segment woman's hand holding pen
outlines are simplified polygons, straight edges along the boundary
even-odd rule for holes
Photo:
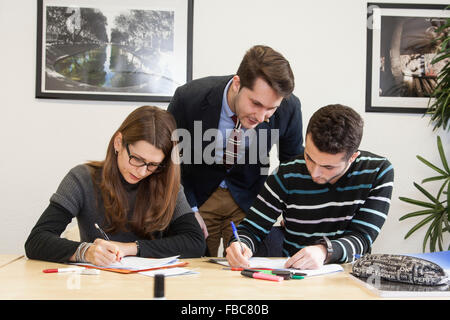
[[[234,242],[230,244],[230,245],[226,250],[226,258],[231,268],[232,267],[241,267],[245,268],[249,267],[249,259],[252,255],[252,251],[246,245],[242,243],[242,247],[239,242]]]
[[[122,251],[114,242],[101,239],[97,238],[94,242],[92,246],[90,246],[85,255],[87,261],[93,264],[101,266],[107,266],[115,262],[119,262],[124,255]]]

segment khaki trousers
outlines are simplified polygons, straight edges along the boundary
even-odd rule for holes
[[[219,187],[199,209],[199,213],[202,217],[208,230],[208,235],[206,242],[210,255],[215,257],[219,256],[218,251],[221,238],[223,238],[223,245],[224,249],[223,256],[225,256],[225,250],[229,241],[233,235],[232,231],[231,222],[232,220],[236,226],[245,218],[246,214],[237,204],[232,197],[228,189],[221,188]]]

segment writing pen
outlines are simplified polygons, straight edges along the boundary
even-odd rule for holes
[[[94,224],[95,226],[99,231],[102,235],[105,240],[110,241],[109,237],[108,236],[100,227],[97,223]],[[121,261],[119,260],[122,260],[117,258],[118,251],[116,254],[116,260],[118,260],[121,264]]]
[[[239,243],[240,245],[242,254],[244,253],[244,249],[236,228],[234,223],[232,222],[234,221],[231,221],[231,225],[234,236]]]
[[[97,223],[94,224],[95,226],[99,231],[105,240],[110,241],[110,240],[107,234],[101,229]]]

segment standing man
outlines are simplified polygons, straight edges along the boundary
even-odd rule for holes
[[[307,127],[304,153],[294,160],[280,164],[278,171],[269,176],[246,218],[238,227],[238,233],[243,246],[243,252],[239,243],[234,242],[226,249],[229,266],[248,266],[248,259],[262,246],[266,245],[265,240],[277,218],[282,214],[284,226],[280,256],[290,257],[285,264],[285,268],[314,269],[320,268],[324,263],[342,263],[354,261],[356,255],[362,255],[369,252],[387,217],[393,189],[394,171],[390,162],[384,157],[365,151],[358,151],[363,133],[363,121],[359,114],[349,107],[338,105],[330,105],[320,109],[313,114]]]
[[[194,80],[178,88],[175,93],[168,109],[175,117],[179,131],[182,166],[182,180],[186,196],[207,238],[208,254],[217,257],[221,237],[225,247],[232,234],[230,222],[238,224],[242,221],[263,185],[267,177],[269,165],[269,152],[273,144],[277,144],[279,157],[282,162],[302,153],[303,149],[301,108],[299,99],[292,94],[294,87],[294,77],[288,61],[279,53],[269,47],[257,45],[247,51],[235,75],[210,77]]]

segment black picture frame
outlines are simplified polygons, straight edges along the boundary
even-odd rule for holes
[[[114,0],[98,0],[94,1],[82,0],[38,0],[37,25],[36,87],[35,98],[62,99],[120,101],[170,102],[176,87],[192,80],[193,24],[193,0],[130,0],[126,1]]]
[[[406,4],[384,3],[367,3],[367,42],[366,65],[366,83],[365,112],[415,113],[426,113],[430,101],[429,94],[433,87],[435,76],[439,73],[438,66],[431,65],[432,55],[432,49],[424,45],[428,38],[434,36],[433,29],[444,20],[450,17],[450,11],[445,9],[447,5],[433,4]]]

